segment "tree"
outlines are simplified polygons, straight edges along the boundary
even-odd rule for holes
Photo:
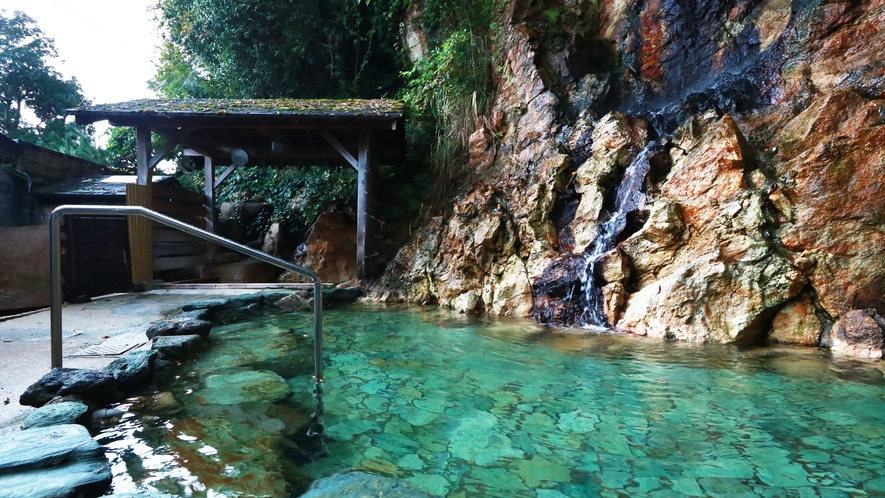
[[[57,55],[53,40],[43,33],[32,18],[17,10],[10,18],[4,10],[0,10],[0,131],[14,138],[24,138],[37,141],[44,130],[55,121],[63,121],[64,109],[75,107],[85,102],[76,79],[65,79],[46,62]],[[35,126],[27,126],[22,119],[24,108],[30,109],[39,121]]]
[[[392,96],[400,86],[401,59],[397,51],[400,18],[403,0],[389,0],[360,3],[350,0],[243,0],[236,2],[224,0],[159,0],[158,17],[167,37],[157,76],[152,82],[153,89],[169,97],[290,98]]]

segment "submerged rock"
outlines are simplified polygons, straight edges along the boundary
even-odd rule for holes
[[[45,427],[58,425],[75,424],[84,425],[88,420],[88,406],[82,403],[73,401],[66,401],[58,403],[48,404],[29,414],[21,425],[21,429],[25,430],[30,428]]]
[[[235,405],[251,402],[266,402],[273,403],[290,397],[294,394],[289,385],[282,377],[270,371],[234,370],[206,377],[204,389],[196,393],[197,397],[201,404],[224,405]]]
[[[134,351],[114,361],[105,367],[105,370],[113,376],[116,381],[119,388],[126,390],[135,390],[146,386],[152,379],[158,352],[151,350]]]
[[[104,405],[118,396],[114,376],[105,371],[99,370],[64,368],[55,368],[45,375],[39,380],[27,388],[20,398],[20,404],[37,407],[42,406],[55,397],[60,396],[76,395],[96,405]]]
[[[58,426],[36,428],[0,435],[0,493],[8,498],[59,497],[94,497],[103,495],[109,489],[112,478],[111,469],[103,449],[90,435],[85,427],[78,425],[56,425]]]
[[[132,398],[126,401],[131,402],[130,409],[135,412],[154,414],[164,414],[166,415],[179,412],[183,409],[183,405],[179,402],[171,392],[160,392],[149,396],[140,396]]]
[[[311,488],[300,498],[427,498],[431,496],[406,483],[391,478],[359,471],[340,473],[315,481]]]

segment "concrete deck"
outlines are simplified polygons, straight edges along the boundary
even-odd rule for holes
[[[261,292],[260,288],[244,289],[178,290],[158,290],[137,294],[126,294],[103,297],[84,304],[66,304],[63,313],[63,366],[75,368],[102,368],[117,357],[68,357],[86,347],[101,344],[112,346],[119,345],[130,345],[144,348],[148,347],[145,332],[150,325],[190,301]],[[50,314],[49,309],[0,321],[0,433],[17,429],[19,423],[33,408],[20,405],[18,399],[27,387],[51,370],[50,341]]]

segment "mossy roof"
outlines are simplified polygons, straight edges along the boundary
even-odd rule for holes
[[[397,118],[402,117],[404,105],[400,101],[385,99],[364,100],[356,99],[339,100],[321,99],[296,100],[291,99],[143,99],[119,103],[82,106],[75,109],[70,109],[66,112],[77,116],[102,115],[107,116],[140,115],[175,116],[180,117],[189,116],[212,117],[229,115],[246,116],[266,116],[343,117],[351,116],[358,117]]]

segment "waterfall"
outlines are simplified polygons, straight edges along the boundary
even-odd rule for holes
[[[581,281],[584,293],[584,308],[581,319],[581,325],[608,326],[608,321],[602,309],[603,301],[602,290],[596,286],[595,277],[597,262],[603,254],[614,248],[618,237],[626,226],[628,214],[640,208],[644,197],[640,190],[650,167],[649,157],[657,148],[657,142],[650,142],[636,157],[627,168],[616,192],[613,210],[605,221],[598,226],[596,239],[584,254],[586,265]]]

